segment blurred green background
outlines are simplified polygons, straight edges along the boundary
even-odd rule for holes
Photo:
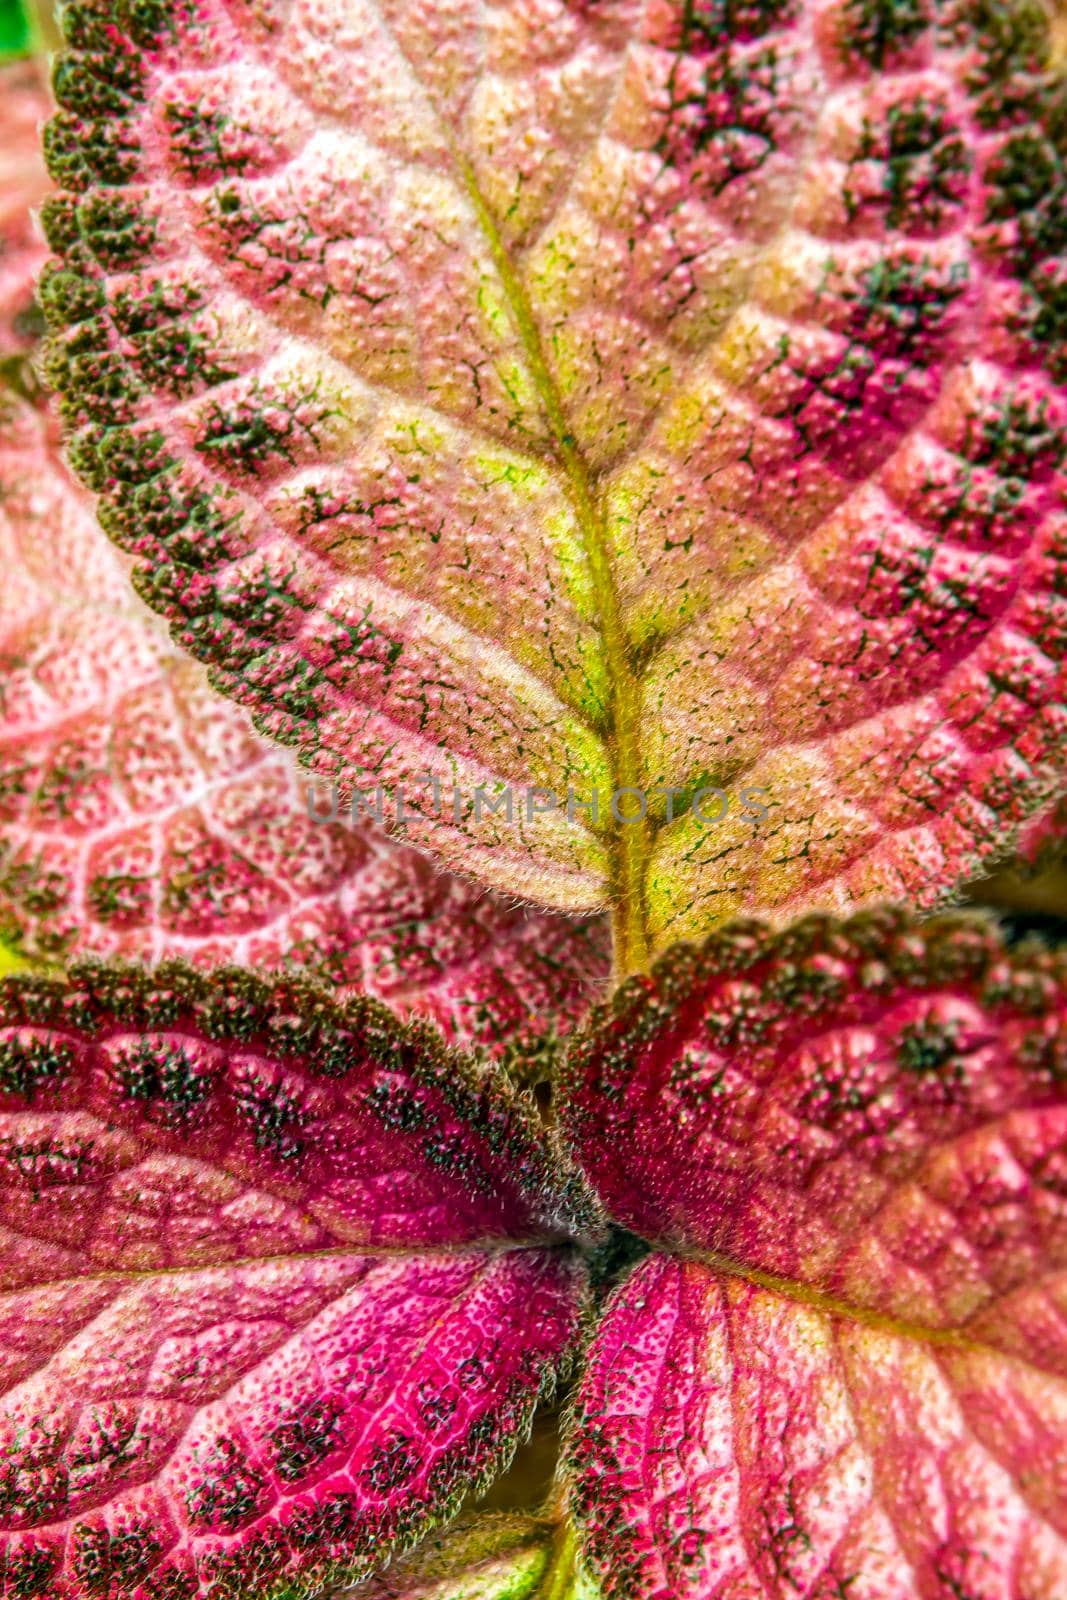
[[[28,8],[17,0],[0,0],[0,59],[21,56],[32,53],[37,43],[36,31],[30,19]]]

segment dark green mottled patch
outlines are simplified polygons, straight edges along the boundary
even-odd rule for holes
[[[1039,128],[1031,125],[1008,137],[986,170],[987,196],[986,221],[1011,223],[1012,231],[1005,250],[1016,269],[1026,271],[1040,257],[1061,252],[1067,247],[1067,176],[1061,154]]]
[[[97,512],[109,536],[128,553],[151,556],[163,551],[178,566],[200,571],[211,570],[238,558],[245,550],[242,513],[227,510],[224,490],[186,483],[174,467],[102,503]]]
[[[895,1054],[901,1067],[919,1077],[936,1076],[956,1057],[958,1048],[958,1028],[952,1022],[940,1022],[931,1017],[902,1029]]]
[[[7,1447],[0,1465],[0,1517],[4,1522],[31,1526],[60,1520],[66,1512],[70,1494],[69,1476],[66,1465],[61,1459],[62,1436],[48,1417],[37,1421],[32,1436],[24,1434]]]
[[[275,1465],[279,1475],[287,1482],[296,1482],[304,1478],[342,1442],[341,1422],[343,1407],[335,1398],[305,1401],[271,1431],[270,1437],[275,1453]]]
[[[139,164],[139,149],[127,123],[122,120],[109,121],[101,118],[87,121],[71,113],[60,111],[46,124],[43,134],[43,151],[48,172],[57,184],[75,191],[84,191],[97,182],[114,187],[128,182],[136,175]]]
[[[164,108],[164,116],[171,150],[178,166],[190,179],[202,181],[209,176],[223,175],[228,176],[241,175],[248,163],[247,155],[226,150],[222,137],[229,120],[225,113],[219,110],[204,111],[199,105],[170,101]]]
[[[1034,275],[1025,286],[1023,303],[1014,325],[1046,367],[1054,381],[1061,383],[1067,382],[1067,265],[1058,262],[1049,264],[1046,269]]]
[[[397,1432],[375,1447],[368,1463],[360,1473],[360,1478],[375,1493],[384,1499],[403,1486],[417,1473],[420,1457],[410,1436]]]
[[[111,427],[132,421],[142,389],[124,358],[115,351],[90,347],[79,351],[74,343],[55,340],[50,344],[44,364],[45,377],[49,384],[60,391],[63,416],[76,427],[87,420],[104,427]],[[83,323],[79,326],[87,345],[91,337],[91,323]]]
[[[236,376],[236,369],[227,367],[214,360],[209,342],[190,322],[163,327],[138,336],[129,354],[130,361],[146,384],[157,386],[179,397],[185,397],[201,389],[214,386]]]
[[[39,215],[47,243],[58,254],[66,256],[75,249],[79,242],[77,218],[77,199],[70,195],[57,194],[47,196],[41,206]]]
[[[80,1182],[92,1157],[92,1143],[85,1138],[73,1137],[68,1139],[45,1138],[26,1140],[11,1138],[0,1139],[0,1161],[17,1174],[30,1193],[36,1196],[49,1187],[64,1187]]]
[[[759,988],[753,984],[736,985],[728,1005],[719,1004],[708,1008],[703,1019],[703,1028],[710,1042],[717,1048],[747,1049],[757,1045],[769,1030],[770,1020],[763,1005]]]
[[[282,743],[294,743],[330,709],[332,693],[329,680],[321,669],[302,657],[286,658],[282,651],[265,651],[246,666],[245,677],[249,687],[270,688],[271,710],[254,714],[254,726]]]
[[[764,999],[778,1002],[791,1011],[803,1014],[815,1014],[824,1006],[832,1005],[841,999],[847,986],[846,978],[816,958],[808,963],[781,962],[769,975],[763,987]]]
[[[113,1056],[114,1069],[123,1094],[128,1099],[143,1102],[160,1102],[182,1119],[202,1104],[212,1090],[213,1075],[180,1044],[146,1037]]]
[[[177,319],[182,319],[202,309],[204,302],[203,290],[195,284],[156,279],[127,285],[113,293],[109,308],[111,317],[116,327],[126,338],[135,339],[140,335],[155,331]]]
[[[54,261],[47,264],[38,282],[37,291],[40,304],[50,327],[58,329],[70,323],[78,323],[98,313],[104,304],[103,286],[98,281],[82,273],[68,269]]]
[[[108,1529],[81,1524],[74,1530],[74,1565],[76,1573],[89,1595],[112,1596],[130,1593],[152,1564],[158,1559],[160,1548],[158,1540],[146,1529],[112,1534]]]
[[[166,469],[170,461],[164,436],[157,428],[120,428],[116,427],[101,435],[98,450],[101,467],[108,476],[117,480],[123,485],[140,483],[151,479]]]
[[[420,1148],[430,1165],[457,1181],[474,1192],[492,1194],[496,1187],[494,1180],[486,1173],[476,1153],[471,1150],[463,1133],[456,1132],[451,1134],[439,1133],[426,1137],[421,1142]]]
[[[112,192],[102,190],[87,196],[77,207],[77,219],[79,232],[95,258],[106,270],[127,270],[140,263],[150,253],[156,237],[156,223],[135,204]]]
[[[371,1085],[364,1098],[364,1104],[376,1117],[383,1127],[391,1131],[409,1132],[437,1121],[437,1115],[430,1108],[425,1096],[412,1090],[400,1079],[385,1078]]]
[[[242,570],[219,592],[218,605],[223,614],[252,634],[268,640],[276,640],[296,630],[301,626],[303,615],[315,607],[315,594],[302,593],[296,571],[276,574],[264,565],[257,570]]]
[[[14,1545],[10,1543],[0,1556],[0,1581],[4,1594],[14,1600],[35,1600],[49,1595],[52,1576],[59,1562],[59,1551],[34,1543]]]
[[[70,881],[57,869],[45,868],[40,858],[5,863],[0,871],[0,891],[23,910],[35,916],[46,916],[58,910],[68,902],[70,895]]]
[[[886,126],[887,145],[886,182],[887,219],[890,226],[907,232],[919,226],[939,228],[965,201],[972,159],[961,130],[942,103],[918,97],[892,106],[887,113]]]
[[[969,273],[966,259],[946,265],[909,250],[886,254],[866,269],[855,291],[848,296],[853,306],[848,331],[885,358],[908,361],[932,355],[948,322],[950,309],[967,288]]]
[[[188,1520],[196,1527],[232,1533],[258,1513],[267,1488],[265,1481],[248,1460],[247,1451],[224,1436],[196,1461],[199,1481],[184,1491]]]
[[[249,1067],[232,1087],[235,1110],[250,1128],[257,1149],[269,1152],[281,1161],[297,1161],[307,1149],[307,1141],[302,1132],[310,1121],[310,1115],[297,1095],[271,1079],[260,1076]]]
[[[330,417],[339,414],[319,399],[319,385],[317,381],[304,390],[290,394],[268,395],[257,385],[248,396],[234,403],[212,402],[200,418],[200,432],[195,444],[196,450],[218,465],[255,477],[269,464],[283,461],[289,465],[295,465],[301,452],[309,445],[317,449],[320,429]]]
[[[798,11],[798,0],[691,0],[684,9],[682,48],[695,54],[722,46],[725,41],[743,41],[756,39],[794,19]]]
[[[734,35],[708,35],[690,34],[689,49],[706,57],[702,83],[683,94],[678,83],[671,89],[676,98],[659,152],[673,164],[699,162],[699,187],[714,196],[722,193],[731,183],[759,171],[777,148],[780,127],[791,111],[787,59],[772,40],[752,53],[734,49]]]
[[[1006,82],[1019,82],[1044,68],[1048,51],[1048,15],[1039,0],[947,0],[941,5],[940,34],[943,43],[966,48],[973,53],[970,86],[979,92]]]
[[[113,34],[107,56],[83,49],[77,56],[60,55],[52,72],[52,86],[57,104],[81,116],[114,118],[126,115],[144,94],[144,74],[140,56]]]
[[[25,798],[31,787],[30,779],[35,770],[31,764],[17,760],[12,763],[0,763],[0,807],[11,808],[17,812],[17,807],[12,807],[12,803]],[[19,663],[0,658],[0,673],[17,670]],[[0,712],[4,710],[2,688],[0,690]]]
[[[90,909],[98,920],[118,926],[129,926],[146,922],[151,910],[152,887],[150,878],[132,874],[101,874],[90,880],[87,890],[87,897]]]
[[[881,69],[888,58],[911,45],[930,24],[932,8],[928,0],[848,0],[842,11],[842,43],[847,51],[859,56],[876,69]]]
[[[1067,454],[1067,438],[1062,427],[1052,418],[1048,396],[1031,393],[1020,388],[1008,393],[993,410],[976,418],[969,431],[967,454],[976,464],[987,464],[1008,475],[1023,475],[1032,480],[1059,467]]]
[[[32,1101],[39,1090],[60,1085],[71,1071],[74,1063],[74,1050],[67,1041],[50,1036],[32,1036],[0,1038],[0,1090]]]

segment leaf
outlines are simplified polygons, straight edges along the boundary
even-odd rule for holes
[[[366,1575],[486,1483],[507,1461],[535,1406],[570,1364],[583,1313],[582,1267],[557,1241],[596,1218],[580,1184],[556,1167],[532,1115],[499,1072],[450,1055],[425,1025],[403,1027],[373,1000],[337,1004],[313,985],[222,971],[208,977],[173,962],[155,972],[81,964],[67,983],[15,977],[0,982],[5,1352],[0,1491],[6,1585],[15,1593],[79,1599],[121,1591],[146,1600],[205,1595],[287,1600]]]
[[[956,1339],[917,1338],[771,1292],[695,1261],[650,1255],[616,1293],[596,1336],[581,1387],[571,1447],[573,1504],[607,1600],[856,1600],[1055,1600],[1067,1590],[1067,1511],[1062,1466],[1067,1423],[1067,1368],[1062,1333],[1067,1292],[1063,1273],[1005,1300],[1002,1310],[1018,1341],[1010,1355],[983,1348],[981,1326]]]
[[[1022,832],[1019,842],[1018,861],[1012,865],[1018,870],[1038,872],[1063,858],[1067,844],[1067,797],[1033,817]]]
[[[614,1220],[676,1250],[645,1259],[608,1304],[582,1378],[567,1446],[572,1508],[608,1600],[793,1600],[1055,1600],[1067,1587],[1067,1487],[1061,1469],[1067,1437],[1067,1210],[1067,959],[1037,948],[1006,950],[989,922],[960,918],[924,925],[889,911],[840,923],[812,917],[778,934],[745,922],[664,956],[647,979],[631,979],[572,1046],[560,1120]]]
[[[573,1043],[562,1087],[560,1117],[568,1139],[615,1220],[644,1237],[721,1255],[752,1271],[791,1279],[858,1305],[938,1327],[957,1326],[993,1295],[1027,1283],[1049,1255],[1067,1257],[1059,1191],[1067,1125],[1067,966],[1063,955],[1028,948],[1007,952],[990,922],[970,917],[920,925],[901,912],[866,913],[846,923],[811,916],[776,934],[759,923],[740,923],[710,936],[701,949],[681,945],[658,962],[651,978],[630,980]]]
[[[41,160],[38,131],[51,106],[37,63],[18,61],[0,63],[0,276],[0,381],[9,377],[13,368],[12,357],[28,349],[43,332],[43,320],[34,303],[34,279],[49,254],[31,215],[51,187]]]
[[[432,1536],[411,1556],[389,1567],[386,1571],[338,1600],[596,1600],[597,1590],[585,1574],[576,1574],[574,1543],[566,1523],[559,1524],[546,1517],[479,1515],[467,1517],[446,1533]]]
[[[366,817],[329,824],[310,820],[308,795],[285,755],[252,731],[245,713],[210,692],[202,669],[178,654],[151,613],[129,593],[121,558],[95,525],[87,496],[58,461],[47,418],[0,396],[0,666],[0,922],[26,953],[47,959],[84,952],[155,960],[169,955],[270,967],[301,965],[344,988],[367,989],[403,1011],[429,1014],[455,1040],[513,1052],[547,1030],[567,1031],[608,972],[601,926],[533,912],[437,872],[411,848],[389,841]],[[316,793],[311,801],[316,817],[330,814],[329,797]]]
[[[64,11],[71,52],[57,69],[47,157],[66,194],[46,207],[46,230],[62,261],[41,292],[58,331],[49,370],[64,394],[73,454],[112,537],[137,557],[137,586],[221,685],[310,767],[350,787],[378,780],[421,809],[411,839],[494,886],[570,911],[614,906],[619,971],[642,967],[647,952],[746,908],[844,907],[880,896],[933,904],[999,854],[1062,780],[1063,522],[1057,499],[1064,457],[1063,176],[1042,12],[969,0],[933,3],[547,0],[543,6],[426,3],[81,0]]]

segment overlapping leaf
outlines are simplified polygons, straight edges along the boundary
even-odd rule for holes
[[[1067,1134],[1067,1001],[1060,959],[1031,952],[1017,972],[993,928],[975,920],[915,927],[901,914],[885,911],[839,925],[812,917],[777,935],[744,922],[663,959],[651,980],[631,980],[595,1018],[570,1055],[562,1116],[572,1142],[616,1220],[646,1237],[721,1255],[887,1313],[950,1326],[991,1292],[989,1210],[1007,1202],[1012,1185],[1034,1205],[998,1215],[995,1287],[1021,1284],[1049,1251],[1067,1247],[1056,1202],[1057,1152]]]
[[[238,4],[238,0],[84,0],[65,11],[72,54],[58,68],[48,158],[67,196],[48,207],[47,230],[64,263],[46,286],[73,449],[113,538],[138,556],[140,587],[220,684],[320,773],[402,787],[422,812],[419,837],[446,862],[560,908],[615,906],[620,966],[740,908],[846,904],[882,894],[929,904],[1006,847],[1055,785],[1062,734],[1063,544],[1063,181],[1055,81],[1042,75],[1044,15],[1032,4],[704,3]],[[540,813],[529,785],[576,803]]]
[[[1061,956],[1007,953],[987,924],[959,921],[923,929],[898,916],[872,915],[841,926],[814,919],[775,936],[748,924],[669,954],[649,980],[631,980],[574,1050],[564,1123],[614,1218],[677,1251],[645,1260],[611,1302],[589,1357],[571,1443],[572,1499],[607,1594],[662,1600],[864,1596],[871,1600],[1054,1600],[1067,1586],[1067,1496],[1061,1468],[1067,1431],[1067,969]]]
[[[335,1006],[322,990],[223,972],[208,978],[173,963],[148,977],[126,968],[74,968],[69,985],[9,977],[0,987],[0,1139],[4,1364],[0,1435],[0,1525],[7,1592],[30,1596],[291,1596],[370,1572],[506,1463],[536,1404],[571,1357],[582,1314],[582,1268],[551,1241],[596,1219],[579,1180],[559,1174],[532,1115],[499,1074],[448,1055],[430,1029],[405,1029],[374,1001]]]
[[[980,1343],[909,1338],[723,1276],[699,1262],[657,1254],[642,1264],[613,1301],[598,1333],[584,1377],[572,1449],[575,1502],[607,1597],[653,1600],[851,1600],[1059,1600],[1067,1580],[1067,1526],[1062,1471],[1067,1405],[1063,1342],[1064,1278],[1009,1310],[1021,1347],[1013,1357],[995,1355]],[[1057,1370],[1031,1363],[1032,1347],[1044,1338]]]
[[[50,186],[40,155],[40,129],[51,108],[40,64],[30,60],[0,64],[0,212],[0,375],[6,371],[12,356],[31,347],[43,330],[43,320],[34,305],[33,279],[47,257],[47,247],[34,225],[32,212],[43,200]]]
[[[503,1050],[548,1030],[566,1031],[608,971],[604,931],[597,925],[531,912],[433,870],[413,849],[388,841],[365,813],[356,824],[342,810],[336,823],[311,821],[306,783],[282,754],[249,727],[247,716],[207,687],[202,668],[182,657],[130,588],[116,551],[96,526],[85,492],[66,475],[45,417],[10,396],[0,400],[0,920],[26,953],[47,959],[83,952],[302,966],[435,1018],[451,1037]],[[315,792],[310,811],[325,817],[332,810],[329,792]]]

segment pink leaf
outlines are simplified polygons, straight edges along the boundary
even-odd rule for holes
[[[34,278],[48,256],[47,249],[31,214],[51,187],[41,159],[39,131],[51,108],[38,62],[18,61],[0,66],[0,360],[30,348],[42,331],[41,318],[34,305]]]
[[[710,1253],[772,1278],[782,1277],[861,1306],[937,1328],[957,1328],[1052,1265],[1067,1266],[1067,1230],[1061,1194],[1067,1128],[1067,968],[1061,955],[1007,952],[990,924],[963,919],[925,925],[882,911],[843,924],[811,917],[778,934],[745,922],[711,936],[701,949],[681,945],[661,960],[650,979],[630,980],[573,1044],[560,1113],[567,1134],[614,1219],[643,1236]]]
[[[162,8],[118,0],[65,8],[72,53],[58,68],[48,159],[66,194],[47,205],[47,231],[62,260],[41,291],[57,330],[50,371],[64,394],[74,462],[97,493],[109,533],[138,560],[138,586],[225,689],[321,774],[405,789],[426,769],[446,786],[442,809],[424,792],[411,838],[490,884],[572,911],[613,905],[622,971],[680,935],[750,907],[843,906],[888,895],[933,905],[1000,853],[1061,782],[1064,520],[1063,183],[1044,30],[1034,7],[989,22],[981,4],[873,9],[857,0],[760,0],[748,6],[595,0],[399,5],[192,0]],[[510,789],[521,814],[511,823],[478,803]],[[539,805],[531,785],[601,812]]]
[[[570,1448],[573,1504],[607,1600],[878,1600],[1059,1600],[1067,1590],[1067,1496],[1062,1472],[1067,1419],[1067,1364],[1063,1333],[1067,1286],[1063,1272],[1036,1283],[1002,1307],[1017,1342],[1008,1356],[985,1348],[980,1325],[957,1337],[921,1337],[773,1293],[695,1262],[653,1254],[616,1293],[594,1342],[579,1396]]]
[[[580,1384],[566,1453],[571,1507],[608,1600],[1058,1600],[1067,1590],[1067,1486],[1062,1469],[1067,1428],[1067,959],[1032,948],[1008,952],[988,922],[959,918],[924,925],[884,911],[842,924],[812,917],[778,933],[744,922],[664,956],[648,979],[631,979],[572,1045],[560,1117],[613,1219],[676,1250],[645,1259],[608,1303]]]
[[[301,1595],[324,1583],[361,1577],[499,1470],[572,1353],[582,1314],[582,1270],[551,1238],[593,1216],[579,1183],[556,1170],[531,1116],[498,1073],[447,1055],[428,1028],[405,1029],[372,1000],[335,1005],[321,989],[225,971],[210,978],[173,963],[150,977],[124,968],[75,967],[69,984],[13,978],[0,983],[0,1042],[4,1392],[0,1415],[0,1520],[8,1590],[66,1600],[120,1592],[136,1599]]]
[[[245,713],[211,692],[202,669],[176,652],[155,618],[130,594],[121,558],[96,526],[87,496],[58,461],[46,419],[12,399],[0,406],[0,666],[0,915],[21,950],[45,958],[84,952],[154,960],[170,956],[262,966],[303,965],[339,985],[373,992],[404,1012],[429,1014],[453,1039],[501,1050],[547,1030],[567,1031],[607,973],[606,941],[600,925],[536,913],[436,871],[411,848],[388,840],[366,817],[329,824],[310,821],[306,783],[284,755],[254,732]],[[329,814],[330,796],[315,794],[315,815]]]
[[[1018,844],[1019,866],[1037,871],[1063,858],[1067,844],[1067,798],[1063,798],[1030,820],[1021,832]]]

